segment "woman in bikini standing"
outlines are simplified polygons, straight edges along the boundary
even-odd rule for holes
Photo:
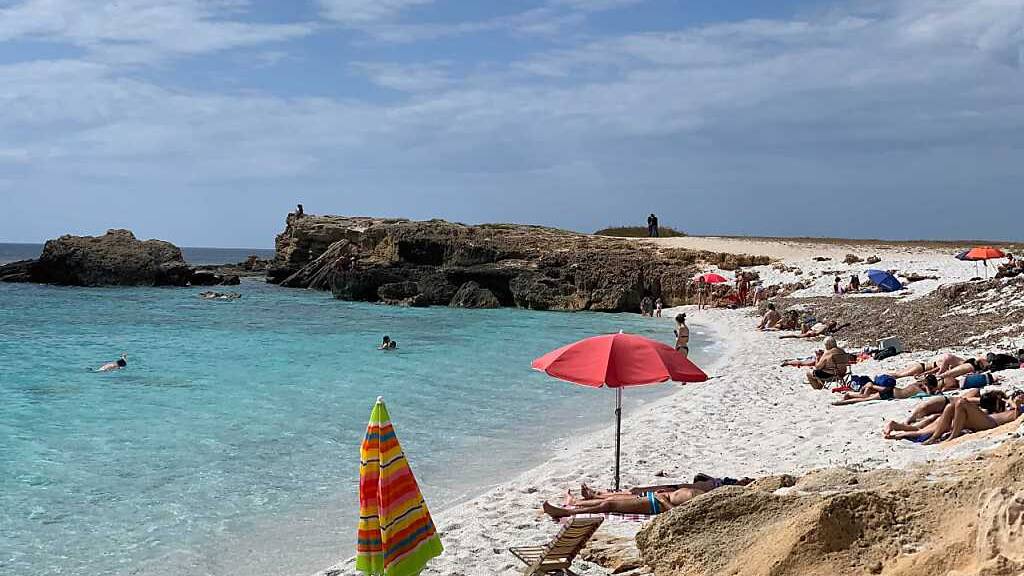
[[[675,316],[676,326],[674,333],[676,338],[675,349],[681,353],[685,357],[689,355],[688,343],[690,335],[688,326],[686,324],[686,313],[682,313]]]

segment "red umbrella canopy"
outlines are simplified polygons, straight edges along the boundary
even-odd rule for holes
[[[532,367],[556,378],[578,384],[595,387],[607,386],[612,388],[657,383],[671,380],[681,382],[703,382],[708,378],[704,372],[684,356],[668,345],[636,335],[620,333],[587,338],[552,351],[533,361]]]
[[[702,275],[697,278],[699,279],[703,279],[704,282],[709,283],[723,283],[728,282],[728,279],[718,274],[714,273],[708,273]]]
[[[1005,254],[1000,249],[989,246],[982,247],[975,247],[966,253],[966,259],[971,260],[983,260],[1004,258]]]

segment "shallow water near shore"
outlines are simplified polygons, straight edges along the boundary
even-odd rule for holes
[[[308,574],[352,555],[359,446],[375,396],[385,396],[402,443],[435,512],[546,459],[550,449],[573,434],[611,424],[614,394],[559,382],[529,370],[529,360],[555,347],[589,335],[624,330],[671,342],[671,322],[624,314],[568,314],[507,310],[408,309],[337,301],[324,293],[283,289],[247,279],[238,289],[244,298],[229,303],[198,299],[200,289],[76,288],[0,284],[0,394],[0,570],[0,574]],[[627,400],[631,408],[672,391],[672,384],[628,390]],[[89,370],[125,351],[130,355],[128,369],[103,375]],[[380,352],[374,348],[384,332],[399,340],[398,352]],[[695,359],[700,363],[708,345],[694,329]]]

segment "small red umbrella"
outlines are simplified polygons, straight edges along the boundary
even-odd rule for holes
[[[531,367],[556,378],[578,384],[593,387],[607,386],[616,389],[616,446],[615,489],[620,487],[621,403],[623,387],[659,383],[671,380],[681,382],[702,382],[708,379],[707,375],[691,361],[673,348],[663,343],[639,336],[621,333],[591,337],[557,349],[533,361]]]
[[[702,275],[697,278],[699,279],[703,279],[704,282],[713,284],[718,283],[724,283],[729,281],[728,279],[716,273],[708,273]]]
[[[983,260],[1005,258],[1005,254],[1000,249],[989,246],[985,246],[981,247],[975,247],[966,253],[966,260]]]
[[[974,247],[966,253],[965,260],[982,261],[986,268],[986,278],[987,276],[987,260],[992,259],[1006,258],[1004,253],[1000,249],[989,246],[984,246],[980,247]]]

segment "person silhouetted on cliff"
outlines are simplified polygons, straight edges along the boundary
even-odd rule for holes
[[[296,214],[296,218],[300,218],[304,216],[304,211],[303,206],[300,202],[297,206]]]
[[[649,237],[658,237],[659,233],[658,228],[658,220],[657,216],[652,212],[647,219],[648,227],[648,231]]]

